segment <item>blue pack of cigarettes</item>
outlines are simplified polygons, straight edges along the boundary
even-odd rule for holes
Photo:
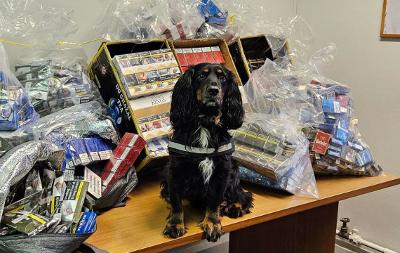
[[[341,153],[337,151],[329,149],[327,153],[327,154],[332,156],[337,157],[339,158],[341,155]]]
[[[111,157],[113,148],[111,144],[100,138],[80,138],[78,139],[74,139],[67,142],[65,148],[65,159],[64,166],[63,170],[80,165],[86,165],[96,161],[107,160]]]
[[[364,148],[362,145],[356,142],[352,141],[348,141],[348,146],[358,151],[362,151]]]
[[[364,166],[372,162],[373,160],[370,150],[366,148],[366,149],[363,150],[359,152],[358,153],[356,156],[357,165],[361,167],[362,166]]]
[[[334,136],[335,138],[344,142],[346,142],[348,140],[349,136],[349,131],[347,129],[343,128],[342,128],[338,126],[335,130]]]
[[[337,139],[333,137],[332,139],[331,137],[331,143],[335,145],[343,146],[344,144],[344,142],[339,139]]]
[[[92,162],[93,161],[107,160],[111,157],[112,153],[112,147],[107,142],[102,139],[98,138],[85,138],[84,140],[87,151]]]
[[[334,151],[341,152],[342,151],[342,147],[333,145],[330,145],[328,148],[328,150],[333,150]]]
[[[211,0],[202,0],[198,7],[198,9],[201,15],[206,19],[207,23],[211,24],[215,24],[221,26],[225,26],[227,21],[228,13],[229,12],[224,12]]]
[[[320,124],[319,126],[319,130],[320,129],[323,131],[327,133],[333,133],[335,126],[335,124],[331,124],[325,123],[324,124]]]
[[[340,107],[340,103],[336,101],[333,99],[322,99],[322,107],[324,112],[327,113],[339,113],[341,112]]]
[[[87,211],[83,213],[79,222],[73,231],[76,234],[84,234],[93,233],[96,227],[96,213],[92,211]]]

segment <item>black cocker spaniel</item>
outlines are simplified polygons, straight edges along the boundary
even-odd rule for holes
[[[231,157],[234,147],[228,130],[241,127],[244,117],[244,111],[240,92],[235,82],[233,74],[222,65],[205,63],[191,67],[180,77],[173,90],[170,115],[173,132],[169,142],[170,162],[167,179],[161,183],[161,195],[170,205],[171,210],[163,233],[169,237],[176,238],[185,234],[184,217],[182,205],[182,200],[189,200],[192,205],[205,211],[205,218],[200,224],[208,241],[217,241],[223,233],[220,220],[220,214],[235,218],[247,213],[252,206],[253,197],[251,193],[243,190],[238,177],[238,167]]]

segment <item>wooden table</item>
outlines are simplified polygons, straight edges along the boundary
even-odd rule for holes
[[[222,224],[225,232],[230,232],[230,252],[277,252],[281,253],[290,252],[325,253],[334,252],[335,236],[338,206],[339,201],[395,185],[400,184],[400,177],[387,174],[379,177],[371,177],[319,178],[317,182],[320,195],[319,199],[306,198],[272,193],[258,187],[246,187],[254,193],[255,201],[254,208],[250,214],[238,219],[222,218]],[[131,194],[126,207],[113,209],[99,216],[97,220],[98,231],[87,240],[87,242],[101,249],[111,252],[158,252],[182,246],[202,239],[202,232],[197,224],[202,218],[200,213],[187,207],[185,211],[185,223],[188,228],[187,234],[179,239],[167,239],[162,234],[168,212],[166,205],[159,197],[159,186],[157,182],[146,182],[141,184]]]

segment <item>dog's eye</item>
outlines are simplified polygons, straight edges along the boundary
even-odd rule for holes
[[[204,73],[201,73],[199,76],[200,79],[204,79],[208,76]]]
[[[226,80],[227,80],[225,76],[219,76],[219,80],[222,82],[226,82]]]

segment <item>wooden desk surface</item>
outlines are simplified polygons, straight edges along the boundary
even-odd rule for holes
[[[86,241],[99,248],[112,252],[156,252],[175,248],[202,239],[202,232],[197,225],[201,218],[201,213],[189,208],[185,208],[185,224],[188,228],[187,234],[183,237],[174,240],[166,238],[162,234],[168,212],[166,205],[159,195],[159,182],[146,182],[139,185],[131,194],[126,207],[113,209],[99,216],[97,220],[97,232]],[[317,182],[320,195],[320,199],[315,199],[277,194],[258,187],[246,187],[254,193],[255,200],[253,212],[238,219],[222,218],[223,231],[228,232],[317,207],[388,187],[400,184],[400,177],[387,174],[379,177],[371,177],[319,178]]]

